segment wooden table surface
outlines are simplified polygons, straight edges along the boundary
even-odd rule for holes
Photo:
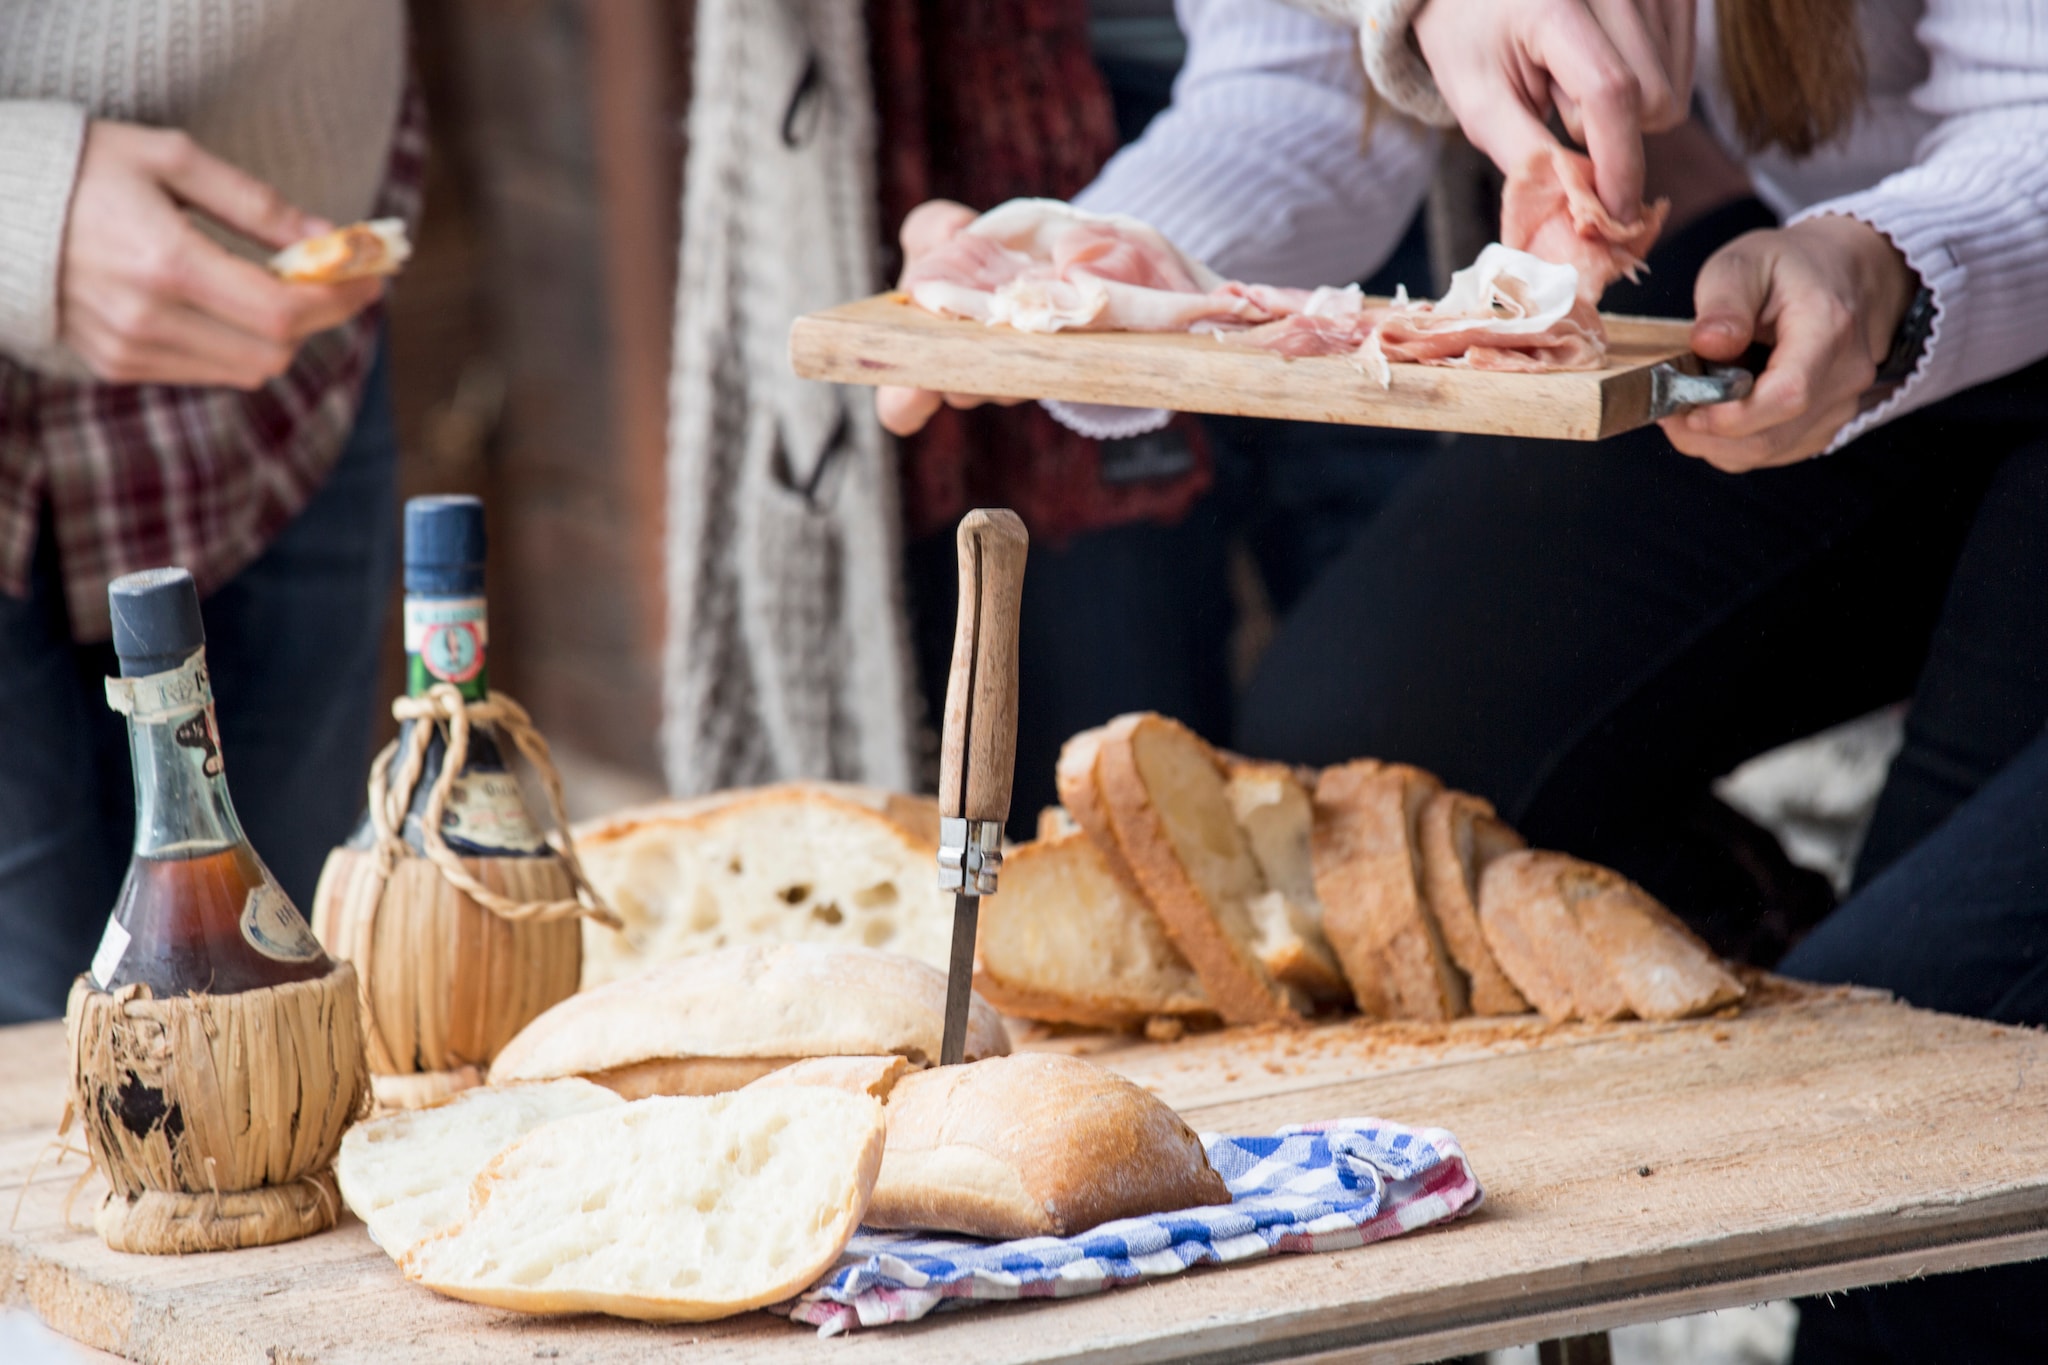
[[[1671,1025],[1543,1026],[1531,1019],[1432,1026],[1341,1023],[1300,1031],[1238,1029],[1157,1046],[1089,1035],[1027,1042],[1091,1055],[1158,1091],[1204,1130],[1255,1132],[1315,1118],[1369,1116],[1448,1127],[1459,1136],[1488,1191],[1483,1210],[1455,1223],[1357,1250],[1210,1269],[1084,1299],[986,1307],[828,1342],[763,1313],[703,1326],[659,1327],[588,1317],[545,1321],[446,1300],[405,1282],[354,1222],[294,1245],[183,1259],[116,1255],[63,1215],[84,1161],[46,1156],[61,1106],[62,1036],[55,1024],[0,1030],[0,1208],[21,1207],[0,1238],[0,1305],[26,1305],[73,1338],[136,1360],[178,1362],[791,1361],[886,1362],[1416,1361],[1786,1296],[2048,1255],[2048,1034],[1910,1010],[1869,993],[1766,985],[1762,1002],[1735,1017]],[[72,1212],[82,1225],[97,1190],[89,1183]]]

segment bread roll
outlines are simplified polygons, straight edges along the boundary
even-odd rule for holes
[[[1480,875],[1491,861],[1527,846],[1519,835],[1496,815],[1491,805],[1479,797],[1456,791],[1442,791],[1433,796],[1421,812],[1420,841],[1426,898],[1450,955],[1468,979],[1471,1012],[1481,1015],[1510,1015],[1528,1012],[1530,1005],[1505,975],[1487,947],[1478,919],[1477,900]]]
[[[1435,777],[1414,767],[1365,759],[1325,770],[1316,786],[1313,855],[1316,887],[1324,905],[1324,928],[1342,963],[1361,1010],[1374,1016],[1435,1021],[1457,1017],[1467,1011],[1465,979],[1450,958],[1423,889],[1419,826],[1422,809],[1443,788]]]
[[[1614,871],[1558,853],[1532,850],[1507,854],[1487,866],[1480,885],[1480,920],[1489,948],[1513,983],[1548,1019],[1612,1020],[1630,1014],[1646,1020],[1670,1020],[1703,1013],[1740,999],[1745,989],[1698,938],[1653,897]]]
[[[895,1054],[920,1067],[937,1061],[942,1040],[946,982],[944,973],[903,956],[860,949],[788,944],[775,947],[745,947],[697,955],[572,996],[543,1013],[512,1039],[491,1064],[494,1085],[575,1075],[643,1093],[663,1086],[697,1086],[708,1071],[722,1088],[735,1088],[801,1057]],[[999,1016],[978,998],[971,1002],[966,1055],[976,1058],[1006,1053],[1010,1045]]]
[[[496,1156],[477,1181],[469,1215],[452,1229],[412,1247],[399,1261],[406,1276],[450,1297],[526,1312],[555,1314],[594,1311],[653,1321],[696,1321],[722,1317],[791,1297],[831,1267],[855,1230],[870,1197],[882,1158],[886,1122],[879,1102],[834,1089],[805,1086],[748,1090],[710,1098],[655,1098],[578,1115],[542,1127]]]
[[[403,1111],[355,1125],[344,1137],[334,1167],[344,1203],[364,1222],[372,1239],[393,1258],[459,1222],[467,1214],[471,1186],[493,1157],[510,1144],[552,1120],[624,1103],[614,1092],[575,1078],[537,1084],[466,1090],[437,1108]]]
[[[1173,1110],[1147,1091],[1084,1060],[1052,1054],[1022,1054],[911,1074],[896,1085],[888,1106],[889,1138],[879,1181],[864,1221],[875,1227],[952,1231],[993,1239],[1077,1235],[1110,1220],[1230,1202],[1229,1189],[1208,1162],[1199,1140]]]

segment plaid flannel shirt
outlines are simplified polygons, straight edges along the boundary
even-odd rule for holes
[[[309,501],[331,469],[349,435],[379,337],[382,307],[307,340],[286,373],[253,392],[207,387],[109,384],[49,377],[0,356],[0,592],[26,597],[44,500],[57,538],[71,631],[78,641],[106,639],[110,630],[106,593],[110,581],[135,570],[166,565],[186,566],[205,595],[248,565]],[[375,214],[416,220],[424,181],[426,138],[424,103],[413,85],[402,102]]]

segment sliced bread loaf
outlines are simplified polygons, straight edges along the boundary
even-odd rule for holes
[[[598,985],[685,955],[727,947],[795,942],[887,949],[944,968],[950,947],[951,900],[936,888],[937,813],[933,802],[844,784],[793,783],[633,809],[578,828],[578,849],[587,874],[625,922],[620,931],[585,921],[584,986]]]
[[[1450,958],[1423,890],[1419,832],[1421,810],[1442,786],[1432,775],[1407,765],[1359,760],[1326,770],[1317,783],[1312,847],[1315,883],[1324,907],[1324,929],[1339,956],[1361,1010],[1377,1017],[1446,1021],[1466,1012],[1466,982]]]
[[[1480,921],[1490,949],[1514,985],[1549,1019],[1611,1020],[1631,1014],[1645,1020],[1669,1020],[1704,1013],[1742,998],[1744,988],[1695,935],[1654,898],[1618,873],[1558,852],[1531,850],[1507,854],[1486,867],[1480,883]]]
[[[979,921],[976,990],[996,1009],[1019,1017],[1102,1028],[1135,1028],[1159,1016],[1211,1016],[1214,1011],[1194,971],[1168,938],[1156,915],[1117,878],[1098,842],[1078,831],[1020,846],[1005,856],[998,894],[983,901]]]
[[[1518,834],[1497,816],[1489,802],[1467,793],[1448,790],[1436,793],[1424,807],[1419,825],[1425,894],[1451,956],[1468,980],[1471,1012],[1481,1015],[1523,1014],[1531,1007],[1502,971],[1486,944],[1478,918],[1477,901],[1480,875],[1491,861],[1527,846]]]
[[[1323,907],[1315,892],[1311,854],[1312,803],[1294,768],[1283,764],[1230,758],[1227,762],[1229,802],[1268,890],[1251,902],[1252,917],[1258,930],[1257,954],[1279,981],[1298,990],[1318,1005],[1349,1005],[1353,996],[1322,926]]]
[[[470,1089],[435,1108],[402,1111],[355,1125],[344,1137],[334,1166],[343,1201],[365,1224],[371,1238],[393,1258],[458,1223],[468,1212],[470,1188],[489,1161],[508,1145],[550,1121],[625,1103],[612,1091],[576,1078],[543,1083]]]
[[[919,1067],[936,1062],[941,1048],[946,981],[944,972],[906,957],[862,949],[787,943],[776,947],[732,948],[690,957],[575,995],[544,1012],[509,1042],[491,1065],[495,1085],[580,1075],[634,1098],[648,1094],[702,1094],[734,1089],[802,1057],[898,1054]],[[971,1001],[967,1045],[969,1059],[1006,1053],[1010,1045],[999,1016],[978,998]]]
[[[653,1321],[697,1321],[722,1317],[791,1297],[829,1269],[857,1227],[870,1198],[882,1159],[886,1128],[882,1106],[874,1099],[826,1087],[793,1085],[705,1098],[656,1098],[564,1118],[539,1129],[493,1158],[474,1186],[469,1214],[452,1229],[412,1247],[399,1261],[406,1276],[450,1297],[533,1313],[599,1312]]]
[[[749,1085],[748,1089],[787,1086],[825,1086],[886,1101],[896,1083],[913,1070],[905,1058],[893,1056],[830,1057],[804,1059],[760,1078]]]
[[[880,1175],[865,1221],[875,1227],[944,1230],[997,1239],[1077,1234],[1114,1219],[1230,1202],[1229,1189],[1207,1160],[1198,1138],[1169,1106],[1136,1085],[1082,1059],[1050,1054],[1022,1054],[912,1074],[897,1084],[888,1104],[889,1137]]]
[[[1184,726],[1154,714],[1137,714],[1112,721],[1096,744],[1095,783],[1113,840],[1173,942],[1196,971],[1220,1015],[1230,1023],[1299,1019],[1300,1001],[1271,971],[1259,954],[1260,931],[1250,903],[1268,889],[1231,810],[1224,773],[1213,750]],[[1074,811],[1085,830],[1091,819]]]

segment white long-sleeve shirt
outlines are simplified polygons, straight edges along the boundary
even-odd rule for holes
[[[1918,368],[1887,400],[1843,429],[1837,447],[1878,423],[2048,356],[2048,3],[2034,0],[1866,0],[1859,11],[1868,72],[1868,102],[1846,136],[1802,162],[1777,153],[1742,156],[1721,78],[1710,0],[1701,0],[1699,82],[1711,126],[1725,147],[1746,163],[1762,197],[1789,220],[1831,212],[1859,218],[1889,236],[1934,295],[1935,323]],[[1365,142],[1356,31],[1291,9],[1277,0],[1178,0],[1177,13],[1190,48],[1171,106],[1076,199],[1086,208],[1143,217],[1228,276],[1288,284],[1334,283],[1357,278],[1383,262],[1413,214],[1429,179],[1433,137],[1415,123],[1385,117]],[[1301,0],[1341,12],[1376,0]],[[1407,41],[1384,27],[1369,41]]]

